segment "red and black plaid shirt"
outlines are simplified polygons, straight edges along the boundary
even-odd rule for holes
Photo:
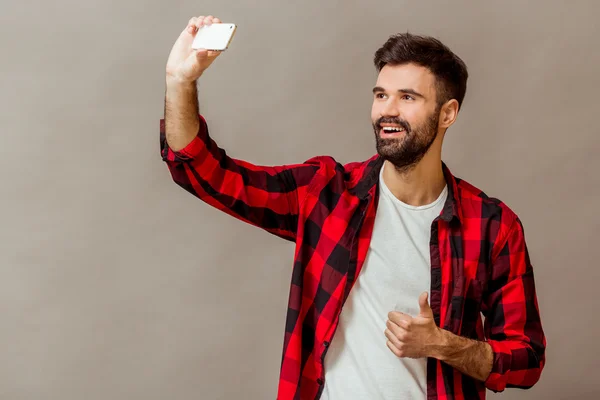
[[[277,399],[319,399],[324,383],[323,360],[337,325],[340,311],[364,263],[373,229],[378,197],[378,179],[383,160],[376,155],[366,161],[342,165],[329,156],[315,157],[301,164],[278,166],[260,166],[229,157],[210,137],[205,119],[200,115],[201,128],[192,142],[179,152],[172,151],[165,142],[164,119],[160,121],[161,154],[176,183],[211,206],[280,237],[296,243]],[[443,163],[449,194],[441,214],[432,222],[430,244],[431,276],[430,303],[437,325],[455,334],[488,342],[494,351],[493,370],[485,382],[478,381],[433,358],[427,360],[427,399],[485,399],[485,389],[501,391],[508,387],[529,388],[538,381],[545,362],[546,339],[541,325],[532,269],[520,220],[506,205],[451,174]]]

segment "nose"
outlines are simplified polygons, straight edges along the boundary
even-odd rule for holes
[[[381,116],[384,117],[397,117],[400,115],[399,108],[392,99],[388,99],[381,111]]]

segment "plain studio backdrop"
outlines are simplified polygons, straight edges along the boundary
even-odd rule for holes
[[[376,75],[372,60],[374,52],[391,34],[408,31],[438,37],[465,60],[471,74],[463,110],[445,140],[443,157],[454,173],[507,203],[522,218],[535,271],[543,324],[548,338],[547,366],[538,385],[527,391],[512,389],[491,399],[595,399],[599,397],[598,364],[600,325],[597,311],[600,271],[597,255],[600,205],[598,103],[600,60],[597,19],[600,3],[593,1],[353,1],[141,1],[2,1],[0,16],[2,141],[0,163],[2,225],[0,229],[0,400],[213,399],[273,399],[276,395],[294,245],[236,220],[202,203],[174,184],[159,155],[159,120],[163,115],[165,65],[171,47],[191,17],[212,14],[240,26],[231,46],[202,77],[199,86],[201,110],[208,120],[212,137],[233,157],[264,165],[298,163],[316,155],[332,155],[342,163],[366,159],[376,153],[369,112]]]

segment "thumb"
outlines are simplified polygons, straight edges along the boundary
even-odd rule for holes
[[[196,56],[195,57],[197,61],[202,67],[204,69],[208,68],[216,58],[220,55],[221,51],[215,51],[204,49],[197,49],[192,57]]]
[[[196,50],[192,50],[192,51],[185,60],[183,64],[183,68],[185,71],[186,75],[192,76],[195,79],[199,78],[199,77],[209,65],[208,58],[208,50],[204,49],[200,49]]]
[[[194,54],[192,55],[194,56],[200,60],[201,60],[208,57],[208,50],[204,49],[196,49]]]
[[[428,294],[427,292],[423,292],[420,296],[419,298],[419,302],[420,310],[419,316],[431,318],[433,314],[428,302]]]

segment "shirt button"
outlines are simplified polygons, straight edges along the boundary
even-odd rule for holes
[[[328,347],[330,343],[328,341],[324,341],[326,342],[323,342],[323,346],[326,347]]]
[[[317,382],[319,385],[323,385],[324,381],[322,378],[319,378],[318,377]]]

